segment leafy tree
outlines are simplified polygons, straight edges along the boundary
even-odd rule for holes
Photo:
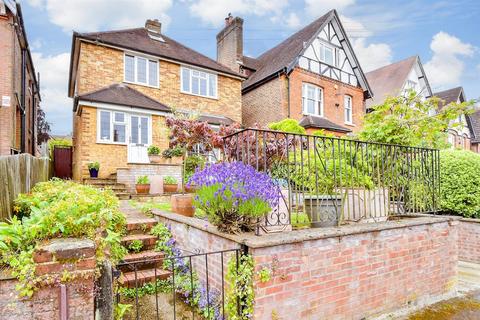
[[[439,104],[441,100],[435,97],[423,101],[415,91],[409,91],[405,96],[389,97],[380,105],[374,106],[372,111],[365,116],[363,129],[358,135],[361,140],[423,147],[444,148],[448,146],[447,139],[447,129],[452,126],[457,126],[460,124],[452,124],[452,120],[457,119],[460,115],[471,113],[474,101],[470,101],[462,103],[452,103],[440,108]]]
[[[37,144],[40,144],[49,140],[50,136],[49,134],[51,130],[49,122],[46,121],[46,116],[44,111],[40,108],[37,111]]]
[[[306,129],[299,125],[299,124],[297,120],[287,118],[278,122],[271,123],[267,126],[272,130],[281,131],[283,132],[301,134],[306,134]]]

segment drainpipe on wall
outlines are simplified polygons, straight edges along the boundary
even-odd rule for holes
[[[287,68],[285,68],[284,71],[287,81],[287,118],[290,118],[290,80],[289,75],[287,71]]]

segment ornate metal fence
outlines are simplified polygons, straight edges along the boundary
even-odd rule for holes
[[[252,129],[244,129],[224,138],[224,154],[226,161],[241,161],[269,174],[280,187],[281,204],[262,220],[259,228],[267,232],[286,229],[290,224],[297,226],[309,225],[315,227],[333,226],[353,222],[374,222],[383,221],[392,215],[402,215],[420,213],[436,213],[439,190],[439,151],[434,149],[367,142],[342,138],[288,133],[268,130]]]

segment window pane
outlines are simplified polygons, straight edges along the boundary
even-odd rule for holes
[[[200,81],[200,95],[206,96],[207,94],[207,80],[203,78],[201,78]]]
[[[312,86],[308,86],[307,89],[307,97],[310,99],[314,99],[316,98],[315,93],[315,88]]]
[[[195,94],[199,94],[200,90],[200,87],[199,78],[195,76],[192,76],[192,88],[191,92]]]
[[[125,114],[123,113],[115,112],[114,116],[115,114],[114,121],[117,122],[121,122],[121,123],[125,122]]]
[[[141,83],[147,83],[146,70],[146,59],[137,57],[137,81]]]
[[[182,90],[186,92],[190,92],[190,70],[186,68],[182,68]]]
[[[101,111],[100,114],[100,139],[103,140],[110,140],[110,112],[106,111]]]
[[[150,61],[149,59],[149,84],[153,86],[157,86],[158,82],[158,63],[155,61]]]
[[[116,142],[125,142],[126,129],[124,124],[114,124],[113,129],[113,141]]]
[[[311,114],[316,114],[315,109],[315,101],[313,100],[307,100],[307,112]]]
[[[333,54],[333,49],[329,48],[330,47],[325,47],[325,62],[331,65],[334,65]]]
[[[209,75],[209,96],[214,97],[216,96],[216,90],[217,80],[217,76],[215,75]]]
[[[134,58],[135,57],[126,55],[125,58],[125,67],[124,65],[125,79],[127,81],[133,82],[135,81],[134,74]]]
[[[144,144],[148,144],[148,118],[142,117],[141,120],[141,143]]]
[[[134,116],[132,116],[131,119],[131,143],[139,143],[139,135],[138,128],[139,124],[138,121],[138,117]]]

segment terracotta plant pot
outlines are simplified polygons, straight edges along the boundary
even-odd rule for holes
[[[162,159],[162,156],[160,155],[148,155],[148,156],[150,163],[160,163]]]
[[[184,192],[191,193],[195,193],[197,189],[195,185],[189,185],[191,186],[185,185],[184,190],[186,191]]]
[[[183,215],[189,217],[193,217],[195,212],[195,210],[193,206],[193,194],[176,194],[171,196],[171,203],[172,211],[178,214]]]
[[[163,187],[164,193],[172,193],[177,192],[178,188],[178,185],[176,184],[165,184],[164,182]]]
[[[137,194],[148,194],[150,190],[150,184],[136,184],[135,186]]]

